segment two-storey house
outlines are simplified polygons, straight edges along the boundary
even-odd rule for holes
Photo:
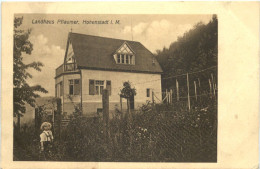
[[[153,54],[139,42],[116,39],[73,33],[69,33],[68,37],[66,50],[63,64],[56,69],[55,84],[56,92],[56,96],[62,99],[62,111],[66,114],[71,114],[74,110],[75,105],[81,106],[84,114],[91,114],[96,113],[98,109],[102,109],[102,90],[106,88],[109,90],[110,109],[112,110],[120,105],[120,90],[123,86],[123,82],[128,81],[131,83],[132,87],[135,87],[137,93],[134,99],[134,107],[137,108],[148,101],[152,101],[152,91],[159,94],[161,91],[161,78],[162,70],[159,64]],[[123,107],[126,108],[126,101],[123,102]],[[156,96],[161,99],[160,95]]]

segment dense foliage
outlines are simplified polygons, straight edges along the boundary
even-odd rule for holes
[[[129,81],[123,83],[123,88],[121,90],[120,96],[124,98],[129,98],[136,95],[136,89],[133,87],[132,89],[131,84]]]
[[[165,48],[162,50],[157,50],[156,57],[160,64],[164,72],[163,76],[162,85],[163,89],[175,88],[175,84],[176,78],[167,78],[169,77],[187,73],[194,72],[213,67],[217,66],[218,46],[218,21],[216,15],[213,15],[211,21],[207,24],[200,23],[196,24],[193,28],[180,37],[167,48]],[[211,76],[211,72],[217,78],[217,68],[214,69],[210,69],[204,72],[199,73],[190,75],[189,78],[192,83],[189,85],[193,84],[193,81],[197,81],[198,85],[198,77],[201,84],[206,89],[205,85],[209,86],[207,82]],[[179,76],[178,79],[181,88],[186,86],[186,76]]]
[[[128,113],[116,115],[110,120],[109,135],[108,139],[104,139],[102,117],[89,118],[80,116],[76,113],[67,127],[62,132],[59,140],[56,135],[53,153],[52,160],[71,161],[111,161],[160,162],[216,162],[217,154],[217,111],[216,98],[205,97],[200,99],[196,107],[189,112],[186,105],[184,106],[179,102],[174,103],[173,105],[161,104],[154,105],[149,103],[145,105],[138,111],[133,113],[130,120]],[[15,148],[14,154],[15,160],[41,160],[39,157],[39,141],[33,134],[32,128],[28,127],[26,131],[22,131],[23,135],[18,139],[19,143]]]
[[[36,93],[39,92],[47,93],[47,92],[44,88],[39,85],[31,86],[25,81],[29,78],[32,78],[32,75],[30,73],[30,68],[34,69],[38,71],[41,71],[41,67],[44,65],[40,62],[34,62],[27,64],[24,63],[23,58],[23,54],[27,54],[30,55],[33,49],[33,44],[29,41],[29,37],[31,32],[31,30],[26,30],[26,31],[19,28],[22,24],[23,20],[22,16],[21,18],[15,18],[14,21],[13,52],[13,91],[14,99],[13,97],[14,107],[14,117],[18,115],[24,115],[22,114],[26,112],[25,104],[27,103],[34,107],[35,102],[35,98],[39,97],[39,94]]]

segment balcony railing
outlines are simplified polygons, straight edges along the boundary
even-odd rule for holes
[[[70,64],[65,64],[65,68],[64,66],[65,70],[66,71],[75,71],[77,69],[76,64],[77,63],[68,63]]]
[[[67,64],[63,65],[65,64],[63,64],[59,66],[56,70],[56,77],[60,75],[65,72],[77,71],[78,70],[77,67],[76,63],[69,63]]]

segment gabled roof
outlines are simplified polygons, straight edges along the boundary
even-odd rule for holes
[[[69,36],[75,56],[76,61],[78,68],[87,69],[107,70],[120,71],[140,72],[155,73],[162,73],[162,69],[152,53],[147,49],[139,42],[108,38],[88,35],[81,34],[75,33],[70,33]],[[135,55],[135,65],[117,64],[114,59],[113,55],[121,46],[125,41],[133,51]]]

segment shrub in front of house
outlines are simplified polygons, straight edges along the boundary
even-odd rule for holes
[[[184,107],[177,104],[173,105],[158,104],[154,106],[149,103],[145,105],[137,112],[114,117],[110,122],[108,138],[104,138],[102,118],[84,118],[79,116],[71,121],[67,128],[64,136],[66,160],[79,161],[111,161],[160,162],[200,162],[198,161],[212,162],[216,162],[217,144],[217,109],[216,102],[211,99],[207,99],[207,105],[200,104],[189,111]]]

